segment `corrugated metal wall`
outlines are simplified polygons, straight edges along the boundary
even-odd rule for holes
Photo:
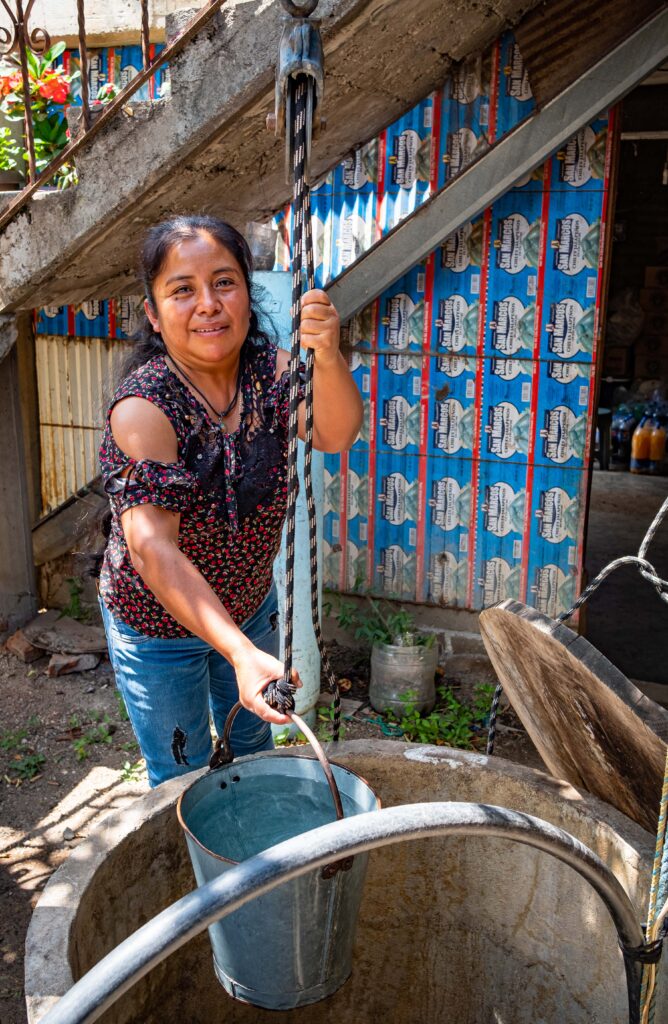
[[[36,343],[41,451],[41,488],[44,514],[57,507],[98,474],[97,454],[104,422],[105,400],[119,369],[127,346],[117,341],[38,334]]]

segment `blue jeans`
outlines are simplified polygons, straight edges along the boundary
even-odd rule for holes
[[[139,632],[113,616],[100,599],[111,664],[136,737],[147,766],[149,783],[152,788],[169,779],[207,765],[213,749],[210,725],[210,714],[218,736],[222,737],[226,716],[239,697],[235,671],[226,659],[209,645],[195,636],[173,639],[153,638]],[[258,649],[278,657],[279,639],[276,589],[273,585],[260,607],[240,628]],[[230,741],[235,757],[274,748],[270,724],[243,708],[234,719]]]

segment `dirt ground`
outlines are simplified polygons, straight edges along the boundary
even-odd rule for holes
[[[23,948],[31,912],[51,873],[65,860],[70,852],[108,812],[125,806],[148,788],[136,744],[115,690],[111,668],[105,658],[96,670],[50,678],[46,673],[47,657],[26,665],[0,649],[0,874],[2,917],[0,925],[0,1021],[4,1024],[26,1024],[23,988]],[[363,707],[368,686],[368,652],[333,644],[331,651],[336,674],[351,683],[345,693],[345,738],[401,738],[384,735],[376,714]],[[543,764],[527,736],[508,711],[501,718],[496,753],[536,768]],[[483,731],[476,735],[475,746],[483,751],[486,737]],[[322,721],[319,728],[327,732],[330,723]],[[453,680],[455,694],[460,690],[458,681]]]

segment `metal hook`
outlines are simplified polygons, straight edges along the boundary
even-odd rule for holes
[[[282,5],[287,12],[294,17],[309,17],[317,8],[319,0],[308,0],[301,6],[291,0],[281,0]]]

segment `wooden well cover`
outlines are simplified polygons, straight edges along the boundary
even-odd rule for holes
[[[609,803],[648,830],[656,832],[668,736],[668,712],[647,698],[613,665],[585,639],[572,630],[521,603],[509,600],[480,613],[480,629],[486,648],[499,679],[513,707],[551,773]]]

